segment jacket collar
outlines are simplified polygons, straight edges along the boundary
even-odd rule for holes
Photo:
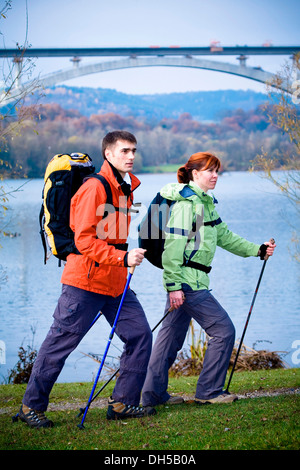
[[[213,200],[214,198],[214,197],[210,195],[205,192],[196,184],[191,180],[188,185],[202,200],[206,201]]]
[[[106,160],[104,160],[103,164],[99,173],[100,173],[110,181],[110,183],[118,189],[121,188],[122,190],[122,183],[128,184],[123,180],[123,179],[118,171]],[[131,181],[131,192],[132,192],[141,184],[139,179],[134,175],[132,173],[128,173],[129,176]]]

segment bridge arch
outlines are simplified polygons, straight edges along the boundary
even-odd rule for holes
[[[5,100],[5,104],[14,101],[21,91],[30,90],[32,85],[36,86],[37,83],[46,88],[61,84],[69,80],[83,76],[103,72],[138,67],[157,67],[161,66],[166,67],[185,67],[202,69],[230,74],[257,81],[264,84],[270,83],[274,76],[272,73],[262,70],[261,68],[249,67],[245,65],[245,61],[239,56],[239,65],[223,62],[196,58],[192,56],[174,57],[158,56],[153,57],[131,56],[129,58],[105,61],[84,65],[80,65],[80,60],[74,57],[72,67],[42,76],[37,80],[29,81],[23,84],[18,84],[18,89],[14,91],[12,90],[9,98]],[[284,91],[290,92],[290,86],[288,83],[281,86]]]
[[[254,80],[263,83],[265,83],[273,78],[273,74],[258,68],[249,67],[240,62],[240,65],[216,61],[201,59],[197,59],[193,57],[129,57],[129,58],[90,64],[81,66],[75,61],[73,67],[63,70],[51,73],[41,77],[40,80],[43,86],[48,87],[54,86],[63,82],[86,75],[128,68],[141,67],[161,66],[178,67],[185,67],[202,69],[219,72],[227,73]]]

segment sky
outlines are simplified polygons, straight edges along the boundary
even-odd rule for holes
[[[13,48],[18,44],[24,44],[27,31],[27,41],[33,48],[54,47],[80,47],[149,46],[153,45],[166,46],[176,45],[185,46],[209,46],[212,41],[220,41],[221,46],[249,45],[260,45],[269,41],[274,45],[300,45],[300,0],[294,0],[190,0],[85,0],[12,0],[12,9],[8,11],[5,19],[0,19],[1,43],[0,47]],[[228,74],[197,69],[172,67],[144,67],[105,72],[82,77],[64,82],[68,86],[80,86],[110,88],[126,93],[135,94],[146,94],[229,89],[253,90],[265,92],[265,86],[255,81]],[[247,61],[248,66],[260,66],[265,70],[275,73],[279,71],[289,58],[281,56],[251,56]],[[57,70],[71,67],[70,58],[35,59],[34,75],[43,75]],[[82,58],[82,65],[99,62],[103,58]],[[238,63],[237,58],[229,56],[219,57],[215,60]],[[0,0],[0,7],[5,4],[5,0]],[[213,60],[212,56],[205,59]]]

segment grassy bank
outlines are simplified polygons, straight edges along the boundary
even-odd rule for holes
[[[141,168],[140,172],[143,173],[154,173],[152,174],[161,173],[177,173],[178,168],[180,167],[180,163],[176,164],[169,164],[154,166],[145,166]]]
[[[77,427],[81,419],[77,415],[80,407],[85,405],[91,390],[92,383],[55,384],[51,397],[51,406],[46,415],[55,422],[55,427],[51,429],[32,430],[20,421],[13,423],[11,417],[18,411],[26,385],[0,385],[1,412],[0,417],[0,449],[5,450],[145,450],[226,450],[232,449],[236,450],[299,449],[299,394],[292,391],[300,385],[300,369],[279,369],[236,373],[231,384],[231,392],[244,396],[238,401],[231,404],[222,404],[199,407],[195,405],[192,399],[198,377],[183,377],[171,379],[169,389],[171,393],[184,395],[187,400],[183,405],[163,406],[157,407],[157,416],[142,419],[112,422],[106,420],[106,406],[100,407],[92,406],[87,414],[84,431]],[[102,393],[102,397],[108,397],[112,390],[113,384],[109,384]],[[271,393],[280,390],[279,394]]]

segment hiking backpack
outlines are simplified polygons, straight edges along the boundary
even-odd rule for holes
[[[147,250],[144,256],[151,264],[163,270],[162,259],[162,255],[164,250],[165,236],[166,231],[184,235],[186,231],[183,229],[166,228],[171,214],[172,207],[176,201],[165,198],[158,192],[151,202],[145,215],[138,227],[138,239],[139,247]],[[194,268],[209,273],[212,267],[195,262],[191,259],[195,253],[200,242],[200,229],[201,225],[209,225],[213,226],[221,223],[221,219],[214,221],[203,222],[203,215],[196,214],[196,217],[188,234],[186,246],[195,237],[195,249],[191,254],[189,259],[183,259],[182,265]],[[187,197],[196,193],[186,185],[181,194]]]
[[[151,202],[146,214],[142,220],[138,227],[138,237],[139,247],[147,250],[145,253],[145,257],[150,263],[159,268],[163,268],[161,260],[162,254],[164,249],[165,233],[166,226],[170,216],[172,207],[175,202],[166,198],[162,197],[160,193],[158,192]]]
[[[47,166],[44,177],[44,185],[42,195],[42,204],[39,217],[41,238],[44,250],[44,265],[49,257],[48,248],[49,247],[53,255],[59,259],[65,261],[67,256],[71,253],[79,253],[74,242],[74,234],[69,225],[70,209],[70,203],[72,197],[83,183],[84,179],[95,172],[95,168],[92,163],[92,159],[86,154],[76,153],[70,154],[58,154],[53,157]]]
[[[138,210],[117,207],[113,205],[113,199],[110,185],[104,176],[95,172],[95,168],[89,155],[80,153],[73,153],[71,154],[58,154],[54,156],[47,166],[44,178],[44,186],[42,194],[43,202],[40,211],[39,219],[40,227],[40,233],[44,250],[44,263],[45,265],[51,253],[59,260],[59,266],[62,261],[66,261],[67,256],[72,253],[80,254],[75,245],[74,238],[74,234],[69,225],[71,199],[83,183],[90,178],[95,178],[103,184],[106,194],[106,209],[102,217],[103,218],[107,217],[113,206],[115,211],[126,212],[134,212],[138,213]],[[127,251],[128,243],[108,243],[121,250]],[[141,203],[135,203],[134,206],[139,206]],[[49,247],[51,252],[49,255],[48,248]]]

